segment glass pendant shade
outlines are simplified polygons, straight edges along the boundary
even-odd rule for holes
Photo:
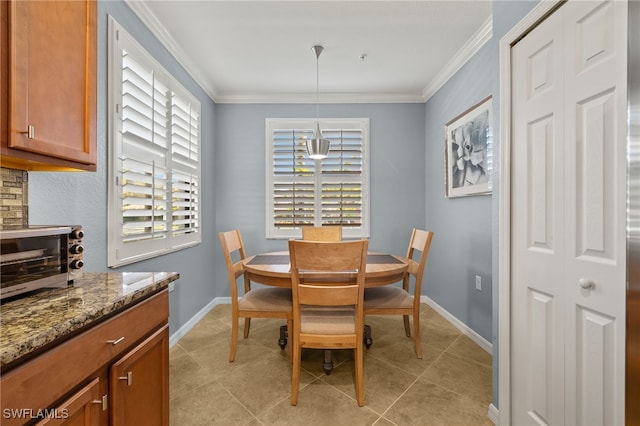
[[[328,139],[324,139],[321,132],[319,128],[319,123],[316,123],[316,130],[312,139],[306,141],[306,145],[308,156],[313,159],[322,159],[327,158],[330,146],[330,142]]]

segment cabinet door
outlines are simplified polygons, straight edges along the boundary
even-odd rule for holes
[[[55,159],[77,163],[86,170],[96,163],[96,137],[95,133],[96,103],[96,1],[14,1],[9,3],[9,123],[8,148],[14,152],[10,155],[22,156],[17,150],[55,158],[50,164],[56,164]]]
[[[46,410],[44,414],[46,418],[37,423],[36,426],[41,426],[45,425],[50,426],[56,425],[67,426],[95,426],[99,425],[100,411],[103,403],[99,397],[99,379],[96,378],[55,409]]]
[[[169,366],[168,349],[168,325],[165,325],[111,366],[110,376],[111,402],[111,424],[115,426],[148,424],[161,426],[168,425],[168,406],[169,402],[168,393]]]

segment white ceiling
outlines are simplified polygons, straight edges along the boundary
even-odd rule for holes
[[[319,59],[319,80],[320,102],[424,102],[472,55],[492,36],[491,0],[408,1],[388,0],[317,1],[295,0],[284,1],[156,0],[126,0],[129,5],[211,97],[217,103],[296,102],[316,102],[316,58],[311,48],[318,43],[326,48]]]

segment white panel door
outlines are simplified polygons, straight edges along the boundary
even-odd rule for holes
[[[521,425],[538,424],[561,424],[564,419],[564,335],[563,331],[564,315],[563,271],[564,255],[563,156],[563,124],[564,120],[563,93],[563,71],[564,53],[562,20],[553,16],[540,24],[538,28],[516,44],[512,51],[512,115],[513,119],[512,156],[512,266],[512,338],[512,406],[513,424]]]
[[[565,103],[566,107],[565,138],[565,264],[564,290],[568,304],[566,308],[565,399],[566,404],[565,423],[576,425],[624,425],[626,254],[626,195],[627,3],[622,1],[593,2],[577,1],[563,5],[565,16]]]
[[[512,415],[513,424],[619,425],[624,423],[625,216],[626,142],[626,1],[570,1],[549,17],[512,48],[512,206],[511,283],[512,287],[511,350]]]

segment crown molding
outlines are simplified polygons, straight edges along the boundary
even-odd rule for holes
[[[425,103],[420,94],[406,93],[377,94],[375,93],[342,93],[338,94],[326,93],[321,94],[320,104],[368,103]],[[230,94],[226,95],[222,94],[218,95],[215,101],[220,104],[313,104],[317,103],[317,94],[288,94],[266,93],[264,94]]]
[[[180,46],[147,6],[145,2],[136,0],[123,0],[128,6],[139,18],[145,25],[158,39],[174,58],[205,92],[215,103],[217,93],[216,88],[211,86],[199,71],[195,65],[183,52]]]
[[[492,38],[493,32],[493,27],[492,16],[490,16],[476,32],[442,69],[430,83],[423,89],[422,96],[424,102],[428,101],[461,67],[488,41]]]

